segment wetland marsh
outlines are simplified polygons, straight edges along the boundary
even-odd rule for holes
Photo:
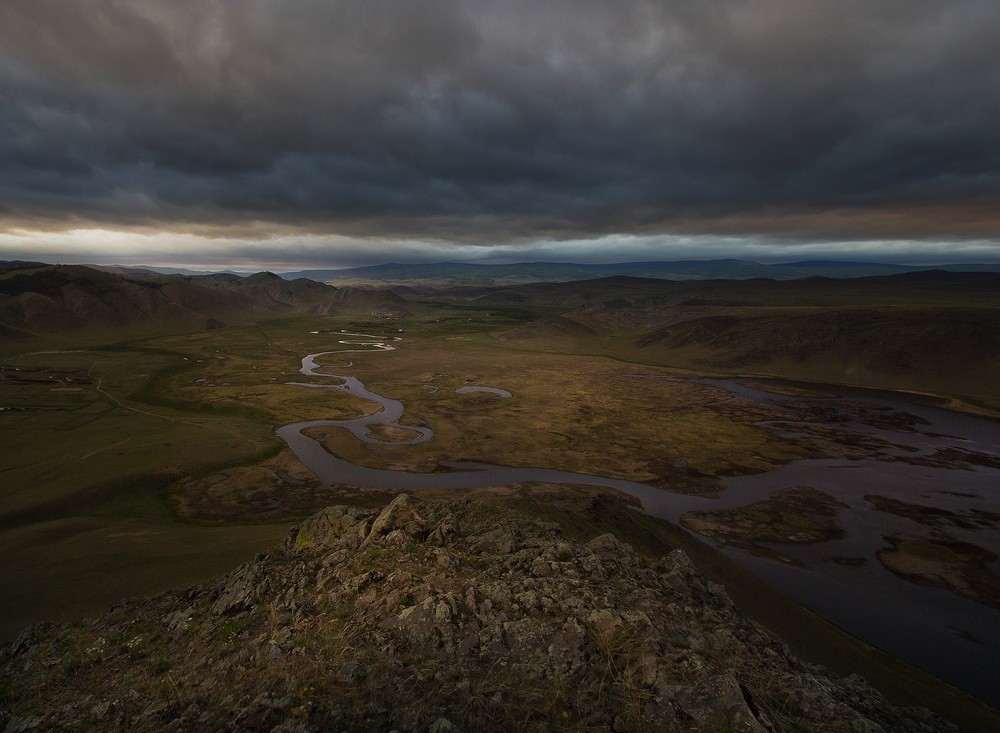
[[[38,352],[5,356],[3,435],[16,450],[6,456],[1,548],[12,561],[4,567],[4,634],[38,618],[69,618],[93,611],[129,593],[149,592],[209,577],[273,544],[299,516],[336,501],[377,504],[390,491],[455,489],[541,482],[611,487],[639,498],[649,513],[688,526],[793,599],[879,647],[990,701],[996,688],[999,613],[967,589],[995,575],[996,465],[995,422],[951,413],[899,397],[834,387],[717,378],[599,356],[551,352],[549,342],[497,339],[494,333],[526,321],[525,310],[469,318],[470,309],[428,305],[406,322],[304,317],[153,339],[85,351]],[[867,497],[884,492],[907,503],[980,520],[977,526],[926,526]],[[795,505],[781,506],[782,491],[799,486],[831,497],[820,506],[804,494]],[[927,566],[928,543],[953,553]],[[920,549],[924,565],[903,561]],[[843,602],[860,591],[866,604]]]
[[[768,471],[725,479],[722,497],[669,493],[650,485],[593,474],[462,461],[441,462],[436,473],[420,473],[355,465],[338,457],[303,431],[331,427],[344,429],[367,443],[366,426],[378,421],[394,424],[403,416],[403,404],[368,391],[356,377],[317,371],[316,360],[337,351],[304,356],[302,373],[344,382],[331,386],[374,401],[383,409],[372,415],[348,421],[315,420],[282,426],[277,432],[305,466],[324,483],[379,489],[406,490],[464,489],[532,482],[608,486],[639,499],[646,513],[684,525],[703,536],[720,541],[727,553],[800,603],[862,639],[992,703],[1000,703],[1000,618],[997,574],[1000,471],[983,460],[1000,451],[1000,437],[993,422],[862,391],[830,389],[826,394],[730,380],[710,380],[713,387],[728,390],[736,400],[776,405],[786,413],[761,425],[787,437],[801,430],[814,437],[816,427],[855,437],[867,450],[846,458],[800,459]],[[904,512],[891,512],[867,495],[875,485],[918,502],[927,511],[950,517],[952,512],[976,513],[978,524],[955,522],[947,535],[938,527],[931,534],[914,527]],[[894,459],[934,455],[959,443],[963,449],[949,466],[900,464]],[[396,442],[397,446],[429,441],[431,434]],[[962,496],[948,487],[962,486]]]

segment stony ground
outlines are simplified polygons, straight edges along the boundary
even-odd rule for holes
[[[36,625],[0,650],[0,728],[10,732],[32,730],[317,731],[334,730],[463,731],[488,730],[827,731],[948,731],[956,729],[925,711],[893,707],[860,677],[835,678],[820,667],[800,662],[781,644],[737,611],[722,587],[702,579],[682,550],[650,558],[611,534],[586,533],[588,517],[634,511],[605,493],[592,491],[574,528],[541,519],[508,495],[489,491],[463,495],[400,495],[384,509],[331,506],[294,529],[283,546],[242,566],[214,584],[121,603],[99,618],[67,626]]]

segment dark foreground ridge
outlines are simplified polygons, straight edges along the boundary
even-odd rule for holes
[[[351,506],[331,506],[292,530],[284,545],[241,566],[215,584],[122,602],[97,619],[66,626],[35,625],[0,650],[0,730],[322,731],[327,730],[470,731],[474,730],[859,731],[950,731],[958,729],[922,709],[894,707],[859,676],[838,678],[818,666],[805,663],[736,609],[723,587],[704,579],[681,549],[655,557],[595,528],[617,515],[627,524],[631,509],[604,494],[591,492],[573,522],[559,524],[512,493],[486,491],[473,494],[398,496],[382,510]]]

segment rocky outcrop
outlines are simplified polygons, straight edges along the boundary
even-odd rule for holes
[[[739,613],[722,587],[703,579],[682,551],[646,558],[613,534],[590,536],[577,525],[568,537],[560,525],[525,514],[515,502],[400,495],[381,511],[340,505],[320,512],[292,531],[282,547],[239,568],[213,585],[120,604],[98,620],[62,627],[34,627],[0,652],[6,709],[0,718],[7,731],[64,729],[324,731],[328,730],[470,731],[547,729],[719,731],[948,731],[954,728],[924,710],[894,708],[859,677],[838,678],[794,658],[785,647]]]

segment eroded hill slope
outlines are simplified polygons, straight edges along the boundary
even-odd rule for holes
[[[75,332],[78,337],[90,333],[116,339],[127,337],[140,328],[148,331],[199,330],[260,318],[309,315],[389,313],[396,316],[405,315],[404,300],[390,291],[337,288],[306,279],[288,280],[266,271],[245,277],[231,274],[193,276],[135,272],[120,274],[83,266],[45,265],[38,263],[14,263],[21,265],[0,272],[0,338],[28,339]]]

